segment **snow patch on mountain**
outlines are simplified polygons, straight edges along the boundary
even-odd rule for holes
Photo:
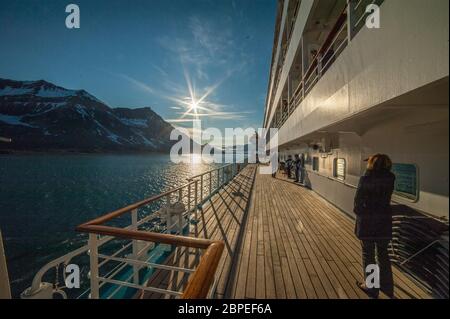
[[[94,119],[94,122],[106,133],[106,137],[115,143],[122,144],[120,140],[121,139],[120,136],[119,136],[108,129],[104,126],[98,121]],[[101,132],[99,131],[97,130],[97,132]],[[102,135],[101,133],[100,135]]]
[[[144,136],[143,134],[139,132],[134,132],[140,137],[141,137],[145,145],[153,147],[155,147],[155,144]]]
[[[8,86],[7,86],[3,88],[0,88],[0,96],[16,96],[30,94],[34,91],[33,90],[29,88],[15,88]]]
[[[89,118],[90,116],[91,115],[87,112],[86,107],[85,107],[82,105],[77,104],[75,107],[76,111],[83,117],[83,119]]]
[[[23,126],[32,127],[36,127],[27,123],[22,122],[23,116],[18,116],[10,115],[0,114],[0,122],[2,122],[6,123],[10,125],[19,125]]]
[[[57,98],[55,97],[63,98],[67,97],[74,96],[74,91],[67,90],[56,87],[52,87],[48,88],[44,87],[41,87],[37,93],[35,95],[39,97],[48,98]]]
[[[147,119],[143,119],[125,118],[119,118],[119,120],[123,123],[128,126],[139,127],[141,127],[148,128]]]

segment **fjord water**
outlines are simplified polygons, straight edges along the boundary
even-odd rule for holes
[[[23,290],[29,286],[35,273],[48,262],[86,243],[86,236],[75,232],[76,226],[93,218],[184,184],[188,177],[211,169],[214,164],[173,164],[168,155],[153,154],[137,155],[0,155],[0,227],[3,233],[10,278],[14,297],[18,297]]]

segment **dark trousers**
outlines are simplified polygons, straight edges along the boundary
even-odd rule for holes
[[[390,297],[393,297],[394,287],[392,269],[391,262],[388,253],[388,246],[389,242],[388,240],[368,241],[363,240],[362,243],[362,253],[364,278],[367,278],[366,267],[372,264],[378,264],[380,271],[380,289],[375,288],[371,289],[371,294],[378,296],[380,290]]]
[[[299,182],[300,176],[300,172],[298,168],[295,168],[295,182]]]
[[[303,184],[303,179],[304,181],[303,174],[303,169],[301,168],[296,168],[295,173],[296,171],[296,176],[295,181],[300,183]]]

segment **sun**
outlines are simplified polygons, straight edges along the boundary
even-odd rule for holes
[[[194,112],[197,113],[197,111],[199,107],[198,103],[196,101],[192,101],[190,105],[190,109]]]
[[[180,98],[178,97],[171,97],[170,99],[174,101],[185,109],[184,113],[181,116],[178,120],[182,120],[188,117],[197,120],[201,117],[206,116],[211,113],[213,113],[211,109],[210,110],[211,104],[206,99],[218,88],[222,81],[219,82],[213,86],[209,86],[202,90],[203,95],[200,96],[196,95],[195,87],[186,69],[185,68],[184,73],[187,86],[188,95]]]

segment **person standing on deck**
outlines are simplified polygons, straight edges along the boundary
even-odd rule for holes
[[[354,202],[354,212],[356,215],[356,220],[355,235],[361,240],[362,246],[363,268],[365,283],[357,283],[360,288],[373,298],[378,298],[380,290],[393,299],[394,293],[394,285],[391,264],[388,253],[388,245],[392,237],[392,222],[391,199],[394,190],[395,176],[391,171],[392,167],[392,163],[389,157],[383,154],[376,154],[367,159],[367,169],[364,175],[360,179]],[[367,280],[368,276],[374,273],[373,268],[379,266],[379,282],[372,286]]]
[[[291,177],[292,164],[293,164],[292,156],[290,155],[289,154],[288,159],[286,162],[286,167],[288,179],[292,178]]]
[[[300,158],[298,154],[295,154],[294,166],[295,168],[295,181],[297,184],[300,180]]]
[[[303,153],[299,155],[300,165],[300,169],[299,171],[300,175],[299,182],[300,184],[304,184],[305,176],[305,157]]]

